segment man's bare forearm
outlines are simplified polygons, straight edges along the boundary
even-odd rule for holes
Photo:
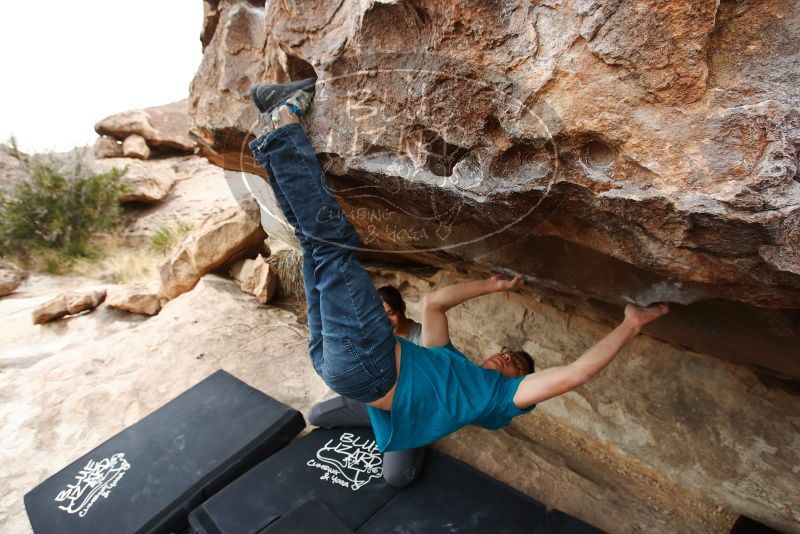
[[[577,359],[573,362],[564,366],[552,367],[526,376],[519,386],[513,400],[516,406],[521,409],[525,409],[538,403],[560,395],[583,385],[610,363],[627,342],[639,332],[640,327],[627,321],[623,321],[619,326],[586,351]]]
[[[666,303],[645,307],[641,307],[630,304],[625,307],[625,318],[622,323],[570,364],[551,368],[528,375],[520,384],[514,397],[514,404],[521,409],[526,409],[538,403],[562,394],[581,386],[607,366],[624,346],[629,341],[639,333],[642,327],[667,313],[669,309]]]
[[[434,306],[440,311],[446,311],[472,298],[488,294],[496,291],[496,285],[493,279],[486,279],[451,285],[444,288],[438,289],[426,295],[425,300],[426,305],[430,306]]]
[[[640,332],[640,326],[630,321],[625,320],[568,366],[579,378],[579,382],[584,382],[591,378],[608,365],[623,347],[629,341]]]

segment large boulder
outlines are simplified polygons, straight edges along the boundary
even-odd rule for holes
[[[137,134],[131,134],[122,142],[122,148],[123,156],[126,157],[142,159],[148,159],[150,155],[150,150],[144,138]]]
[[[189,104],[196,137],[211,160],[229,169],[264,175],[246,148],[258,116],[247,91],[254,82],[318,76],[316,99],[307,120],[308,132],[326,170],[330,186],[360,234],[367,253],[437,265],[459,262],[503,272],[519,272],[541,287],[593,302],[601,313],[627,302],[648,303],[664,300],[680,304],[659,324],[658,337],[742,364],[779,379],[800,378],[797,344],[800,337],[800,183],[797,164],[800,141],[800,96],[795,73],[800,71],[800,4],[789,0],[722,2],[715,0],[575,1],[518,5],[424,1],[314,3],[297,10],[272,1],[263,8],[225,0],[206,3],[203,62],[192,84]]]
[[[105,302],[107,306],[129,312],[145,315],[156,315],[161,309],[161,297],[158,291],[158,285],[155,286],[143,283],[120,285],[108,287],[107,295]]]
[[[231,265],[229,269],[229,273],[239,284],[241,289],[246,292],[254,295],[260,303],[265,304],[272,300],[276,296],[279,285],[278,274],[274,267],[263,258],[260,253],[255,259],[242,259],[238,260]]]
[[[10,261],[0,259],[0,297],[6,296],[16,290],[27,276],[26,272]]]
[[[785,532],[800,532],[800,512],[797,507],[797,426],[792,415],[800,371],[800,175],[799,3],[789,0],[738,1],[678,0],[530,2],[375,1],[246,3],[223,0],[205,2],[204,58],[192,84],[189,103],[196,137],[210,160],[232,171],[264,176],[246,147],[258,118],[248,92],[252,83],[318,76],[316,101],[304,122],[325,170],[329,185],[362,238],[364,253],[386,260],[524,274],[542,305],[514,306],[498,297],[471,325],[470,341],[484,352],[500,349],[481,337],[515,337],[547,364],[564,365],[604,329],[586,324],[611,324],[625,302],[673,301],[672,312],[648,330],[658,340],[640,340],[641,360],[621,361],[613,378],[559,399],[537,424],[487,436],[473,431],[460,446],[461,456],[515,483],[552,505],[587,518],[607,530],[626,532],[726,532],[737,514],[753,517]],[[501,468],[501,450],[513,459]]]
[[[260,224],[259,211],[254,201],[225,209],[208,217],[201,225],[187,234],[160,266],[161,283],[160,294],[168,299],[172,299],[193,288],[203,275],[242,255],[245,251],[261,249],[266,235]]]
[[[106,289],[100,288],[90,288],[80,290],[70,291],[59,295],[41,304],[34,309],[33,314],[33,320],[34,324],[41,324],[61,318],[68,315],[73,315],[87,310],[91,310],[97,307],[106,297]]]
[[[123,147],[116,139],[105,136],[100,136],[95,142],[93,146],[93,153],[96,158],[100,159],[104,158],[121,157],[123,156]]]
[[[109,136],[121,141],[133,134],[142,136],[150,147],[183,152],[192,152],[195,147],[195,142],[189,135],[190,121],[187,111],[187,101],[184,100],[170,104],[129,111],[112,115],[101,120],[94,126],[97,134]]]
[[[96,160],[93,164],[93,172],[102,173],[109,172],[112,168],[127,169],[121,180],[129,189],[118,198],[121,203],[131,202],[157,202],[165,198],[176,180],[176,174],[171,160],[164,160],[143,161],[134,158],[108,158]]]

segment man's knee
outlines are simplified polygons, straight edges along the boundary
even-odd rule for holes
[[[340,396],[337,396],[331,399],[314,404],[308,413],[308,422],[313,425],[318,427],[327,429],[345,427],[370,427],[370,420],[366,408],[363,404]]]
[[[343,397],[338,396],[331,399],[314,404],[311,408],[308,414],[308,422],[313,425],[322,428],[328,428],[334,424],[336,414],[345,408]]]
[[[413,482],[419,475],[421,471],[425,453],[424,448],[409,450],[384,453],[383,477],[387,484],[391,486],[401,488],[406,486]]]

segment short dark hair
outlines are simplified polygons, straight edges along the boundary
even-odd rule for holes
[[[394,286],[386,285],[381,287],[377,290],[380,296],[385,303],[389,305],[392,310],[396,313],[405,314],[406,305],[400,292]]]
[[[535,372],[535,364],[534,360],[530,354],[523,350],[515,351],[515,353],[523,357],[527,363],[529,368],[528,374]]]

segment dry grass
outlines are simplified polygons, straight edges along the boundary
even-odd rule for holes
[[[277,271],[280,282],[280,293],[281,297],[293,297],[301,299],[305,298],[305,293],[302,272],[302,266],[303,258],[302,253],[291,248],[287,248],[276,252],[267,258],[267,262]]]
[[[126,244],[115,236],[105,236],[98,246],[98,253],[92,258],[78,260],[69,268],[69,273],[95,278],[114,283],[126,283],[154,281],[159,279],[158,265],[164,259],[161,255],[144,247],[134,247]]]

